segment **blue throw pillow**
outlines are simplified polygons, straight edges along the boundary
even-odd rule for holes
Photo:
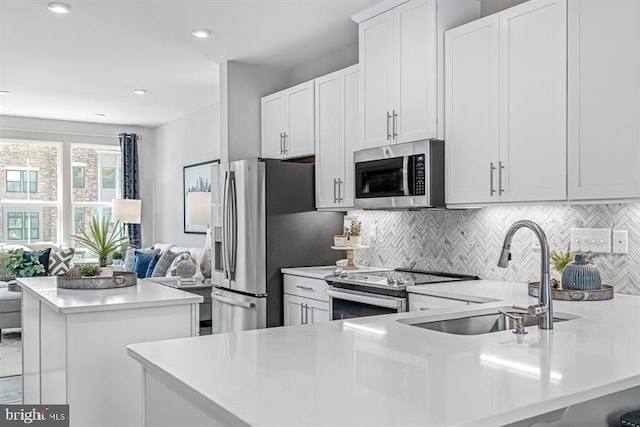
[[[135,251],[135,262],[134,266],[133,271],[137,274],[138,278],[145,278],[148,269],[150,264],[155,258],[156,254],[150,254],[138,251]]]
[[[147,270],[145,274],[144,278],[152,277],[153,273],[154,270],[161,256],[160,254],[155,254],[153,258],[149,264]]]
[[[44,272],[42,273],[35,274],[35,276],[44,276],[48,275],[49,259],[51,250],[52,249],[48,248],[42,251],[32,252],[23,252],[23,256],[27,261],[31,261],[36,255],[40,263],[44,268]]]

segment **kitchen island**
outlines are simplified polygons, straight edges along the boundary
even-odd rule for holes
[[[141,364],[144,378],[144,426],[194,425],[259,425],[270,426],[327,425],[342,426],[361,425],[492,426],[509,424],[528,425],[534,421],[563,418],[564,425],[603,425],[627,409],[640,408],[640,297],[616,295],[613,300],[588,302],[554,301],[555,314],[571,314],[572,320],[557,323],[551,332],[528,326],[528,335],[516,335],[509,330],[479,335],[453,335],[412,326],[397,321],[402,319],[443,317],[455,312],[472,312],[514,304],[527,306],[538,300],[527,295],[527,285],[483,280],[421,286],[409,291],[435,296],[467,295],[502,300],[484,304],[355,319],[316,324],[132,345],[128,347],[129,354]]]
[[[23,385],[23,403],[28,404],[70,404],[70,426],[116,426],[120,427],[139,426],[141,415],[141,384],[138,365],[126,355],[126,345],[133,343],[196,336],[198,321],[198,305],[203,299],[199,296],[146,281],[139,281],[136,286],[114,289],[93,290],[89,289],[71,290],[57,288],[55,277],[18,278],[23,293],[22,304]]]

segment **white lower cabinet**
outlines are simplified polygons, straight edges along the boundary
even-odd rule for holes
[[[329,304],[329,296],[325,293],[329,286],[324,280],[284,274],[284,325],[287,326],[325,322],[330,321]]]

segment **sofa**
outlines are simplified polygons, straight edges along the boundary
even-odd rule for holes
[[[1,339],[1,329],[16,328],[21,327],[21,292],[9,290],[9,282],[0,282],[0,341]]]

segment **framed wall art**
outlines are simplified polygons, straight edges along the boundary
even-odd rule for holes
[[[190,212],[191,209],[205,208],[204,206],[198,207],[195,194],[190,197],[188,193],[211,193],[211,184],[212,180],[211,173],[211,165],[219,163],[219,159],[195,164],[187,165],[183,167],[183,214],[184,233],[206,234],[207,228],[209,224],[202,224],[194,223],[193,218],[203,215],[194,215],[196,212]],[[203,222],[201,219],[194,222]],[[193,199],[190,204],[189,199]],[[197,199],[203,200],[201,197]],[[210,210],[210,206],[206,208]]]

